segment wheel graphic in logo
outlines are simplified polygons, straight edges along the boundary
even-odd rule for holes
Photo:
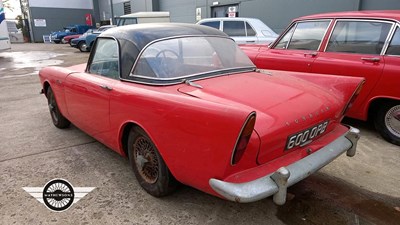
[[[46,206],[50,209],[56,211],[62,211],[66,210],[73,204],[74,198],[74,191],[72,186],[68,181],[61,179],[56,179],[52,180],[46,184],[43,190],[43,200]]]

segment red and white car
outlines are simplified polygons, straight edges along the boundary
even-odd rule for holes
[[[364,87],[352,108],[348,111],[347,116],[362,120],[369,120],[373,121],[378,132],[389,142],[400,145],[400,24],[400,10],[395,11],[364,11],[327,13],[307,16],[295,19],[272,45],[242,45],[241,47],[258,68],[266,69],[340,75],[362,77],[366,79]]]
[[[258,71],[250,60],[227,35],[216,29],[198,25],[169,23],[171,24],[158,24],[129,25],[108,30],[99,35],[93,47],[88,63],[67,68],[51,67],[42,69],[39,74],[43,92],[47,98],[52,121],[57,128],[66,128],[72,123],[116,152],[128,157],[140,185],[149,193],[155,196],[165,196],[175,189],[177,181],[214,195],[237,202],[251,202],[273,195],[276,204],[284,204],[287,187],[296,183],[326,165],[344,152],[350,157],[355,154],[359,133],[357,129],[340,124],[344,114],[356,97],[363,83],[361,78],[316,75],[308,81],[301,79],[304,75],[300,73]]]

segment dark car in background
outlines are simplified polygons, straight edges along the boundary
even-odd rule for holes
[[[300,72],[314,73],[332,75],[340,75],[366,78],[364,87],[356,101],[346,115],[356,119],[373,121],[375,127],[382,137],[393,144],[400,145],[400,30],[400,10],[388,10],[384,11],[363,11],[327,13],[307,16],[295,19],[275,42],[271,45],[242,45],[241,47],[259,69],[282,70]]]
[[[66,27],[65,28],[64,26],[63,31],[59,31],[53,32],[50,34],[50,41],[56,43],[56,44],[60,43],[65,36],[81,34],[85,33],[87,30],[93,28],[92,26],[86,25],[71,25]]]
[[[86,52],[90,51],[94,41],[98,35],[107,30],[111,28],[116,27],[115,25],[104,25],[106,26],[101,26],[100,28],[89,33],[89,31],[78,38],[72,39],[70,42],[71,47],[73,47],[77,48],[82,52]]]

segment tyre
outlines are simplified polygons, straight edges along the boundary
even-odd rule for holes
[[[70,123],[70,121],[65,118],[61,113],[59,110],[54,94],[51,88],[52,87],[49,87],[46,94],[48,101],[48,105],[51,117],[54,125],[58,128],[63,129],[69,127]]]
[[[128,153],[130,162],[135,175],[142,188],[155,197],[160,197],[165,196],[173,192],[176,188],[178,183],[169,170],[154,144],[144,130],[138,127],[134,127],[130,132],[128,140]]]
[[[396,145],[400,145],[400,102],[389,102],[382,104],[382,106],[378,109],[374,122],[374,124],[377,130],[384,139]]]
[[[78,49],[82,52],[87,52],[88,51],[86,43],[83,41],[82,41],[78,43]]]

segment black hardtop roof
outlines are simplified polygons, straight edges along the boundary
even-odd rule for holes
[[[166,38],[177,36],[188,36],[192,35],[209,36],[222,36],[229,37],[224,33],[216,29],[201,25],[190,24],[180,23],[148,23],[146,24],[139,24],[123,26],[112,28],[106,31],[99,35],[99,37],[113,37],[117,39],[123,39],[132,42],[136,47],[139,51],[145,47],[149,43],[156,40]]]

